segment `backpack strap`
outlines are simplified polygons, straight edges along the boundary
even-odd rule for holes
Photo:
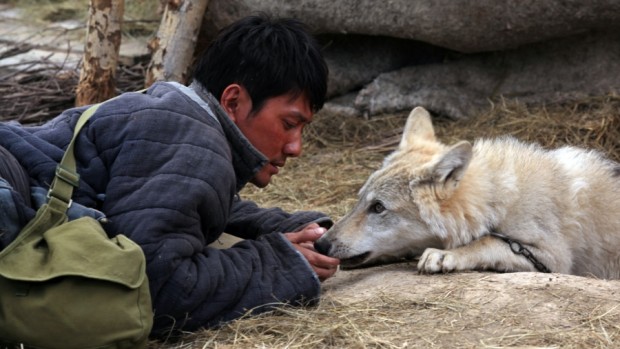
[[[79,187],[79,175],[76,169],[76,162],[74,154],[74,144],[80,131],[90,118],[104,102],[93,105],[83,112],[78,120],[74,130],[73,136],[65,152],[61,161],[57,166],[54,179],[47,194],[48,200],[48,204],[64,212],[71,206],[72,200],[73,189]],[[145,93],[148,89],[143,89],[135,92],[138,93]],[[117,98],[118,96],[109,100]]]
[[[99,107],[103,103],[100,103],[92,106],[82,113],[75,127],[73,136],[65,152],[61,161],[57,166],[54,179],[47,194],[48,200],[48,204],[64,212],[70,207],[72,202],[71,198],[73,193],[74,187],[79,187],[79,175],[76,170],[76,162],[74,154],[74,146],[77,136],[82,128]]]

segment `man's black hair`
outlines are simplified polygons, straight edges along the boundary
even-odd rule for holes
[[[259,111],[267,99],[290,93],[307,96],[312,111],[316,112],[322,108],[326,98],[328,69],[317,42],[300,21],[293,19],[273,19],[264,14],[260,14],[242,19],[223,29],[200,58],[194,73],[194,79],[200,83],[219,100],[225,87],[236,82],[247,90],[252,100],[252,112]]]

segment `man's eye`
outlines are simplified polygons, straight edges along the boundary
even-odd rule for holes
[[[292,123],[288,121],[284,121],[283,124],[284,124],[284,128],[287,130],[288,130],[292,129],[296,127],[296,124]]]
[[[375,203],[371,205],[370,210],[372,213],[376,213],[379,214],[385,211],[385,209],[384,205],[380,202],[375,202]]]

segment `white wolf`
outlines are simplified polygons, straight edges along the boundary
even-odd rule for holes
[[[499,271],[547,271],[611,279],[620,279],[620,165],[596,152],[567,146],[552,151],[508,137],[491,140],[477,140],[473,146],[464,140],[450,147],[437,141],[428,112],[419,106],[410,113],[398,149],[385,159],[382,167],[371,175],[359,192],[359,200],[352,210],[314,244],[318,251],[341,259],[342,265],[352,267],[405,256],[419,256],[418,272],[431,273],[478,269],[489,269]]]

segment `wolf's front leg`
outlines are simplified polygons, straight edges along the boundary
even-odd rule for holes
[[[526,258],[522,255],[515,254],[507,243],[502,240],[489,236],[485,236],[477,240],[473,241],[469,244],[450,250],[442,250],[431,248],[426,249],[420,258],[417,267],[419,273],[431,273],[448,272],[470,270],[493,270],[505,272],[528,271],[536,271],[535,266]]]

